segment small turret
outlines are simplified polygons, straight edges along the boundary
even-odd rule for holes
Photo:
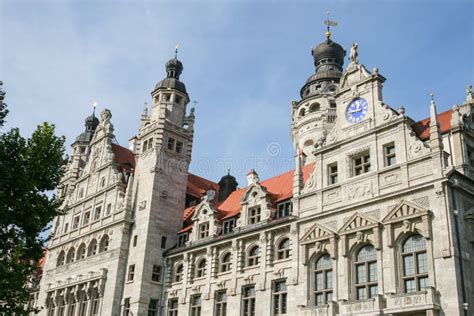
[[[224,200],[233,192],[237,189],[238,184],[235,177],[231,175],[230,174],[230,170],[228,170],[228,174],[222,177],[218,184],[219,186],[219,201],[223,201]]]

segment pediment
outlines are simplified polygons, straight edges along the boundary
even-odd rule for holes
[[[194,213],[192,217],[192,221],[195,221],[200,219],[209,218],[209,216],[214,216],[217,212],[213,205],[208,201],[207,196],[196,206]]]
[[[339,88],[341,91],[361,81],[370,77],[372,77],[371,76],[370,72],[366,69],[364,65],[360,64],[355,64],[351,63],[345,72],[344,72],[340,82],[340,88]]]
[[[401,200],[396,206],[392,208],[382,221],[384,223],[388,223],[400,221],[411,218],[418,217],[424,215],[428,215],[429,211],[409,201]]]
[[[335,234],[335,232],[321,225],[316,223],[300,238],[300,243],[304,244],[321,240],[327,239],[333,237]]]
[[[373,228],[378,226],[379,222],[372,218],[364,214],[357,212],[351,216],[339,230],[338,232],[341,234],[345,234],[361,230]]]
[[[241,200],[241,203],[245,203],[252,199],[257,200],[263,199],[267,197],[268,193],[266,188],[259,183],[254,183],[247,187],[247,188]]]

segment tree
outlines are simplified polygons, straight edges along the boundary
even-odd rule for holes
[[[43,255],[43,248],[47,239],[40,235],[47,230],[49,224],[55,216],[60,215],[59,208],[62,202],[60,198],[52,192],[58,185],[63,174],[63,167],[66,162],[64,143],[66,138],[56,136],[54,125],[45,123],[39,125],[30,138],[25,138],[21,136],[18,128],[14,128],[4,133],[0,133],[0,305],[0,314],[11,315],[11,314],[22,315],[32,310],[27,306],[30,299],[30,290],[27,284],[36,271],[38,263]],[[4,102],[4,93],[0,83],[0,127],[3,127],[4,119],[8,112],[7,108]]]

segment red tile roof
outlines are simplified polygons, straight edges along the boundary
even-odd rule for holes
[[[430,129],[429,131],[430,118],[426,118],[412,125],[413,130],[416,134],[421,140],[429,140]],[[451,126],[452,110],[449,110],[438,114],[438,120],[440,127],[440,131],[442,134],[451,131]]]
[[[265,187],[268,192],[271,196],[273,204],[291,198],[293,194],[293,190],[294,170],[291,170],[284,173],[260,182],[261,185]],[[233,192],[222,202],[217,206],[217,210],[220,214],[220,220],[236,216],[240,213],[241,205],[240,203],[247,188],[240,188]],[[314,164],[309,164],[303,167],[303,180],[305,183],[314,169]],[[188,220],[194,212],[195,207],[189,207],[184,210],[183,215],[184,220]],[[192,225],[189,225],[177,233],[185,232],[192,229]],[[188,176],[188,188],[189,186],[189,178]],[[205,180],[204,178],[198,177],[201,179]],[[192,175],[192,176],[196,177],[198,176]],[[208,180],[205,181],[212,182]]]
[[[195,197],[199,198],[206,194],[206,193],[209,189],[213,189],[217,194],[219,190],[219,186],[218,184],[214,182],[193,174],[189,172],[188,176],[187,185],[187,194],[191,195]]]
[[[126,148],[119,145],[115,144],[112,143],[112,150],[114,154],[114,162],[120,166],[124,169],[128,171],[132,171],[135,167],[135,158],[133,152]]]

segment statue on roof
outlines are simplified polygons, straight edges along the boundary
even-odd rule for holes
[[[350,53],[350,59],[351,63],[358,64],[358,44],[354,42],[352,45]]]

